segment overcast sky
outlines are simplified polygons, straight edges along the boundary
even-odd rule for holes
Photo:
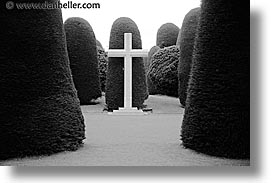
[[[85,19],[89,22],[93,29],[95,33],[96,38],[100,41],[105,49],[108,49],[108,46],[111,28],[112,25],[115,20],[120,17],[128,17],[132,19],[137,25],[141,34],[142,43],[143,49],[149,49],[156,44],[156,36],[158,28],[163,24],[170,22],[175,24],[180,28],[185,15],[192,9],[200,6],[200,0],[92,0],[94,1],[88,0],[72,0],[72,2],[77,3],[79,2],[84,3],[100,3],[101,6],[100,9],[62,9],[63,21],[70,17],[80,17]],[[61,0],[62,3],[69,1],[67,0]]]

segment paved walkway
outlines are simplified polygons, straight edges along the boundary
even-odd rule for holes
[[[102,112],[103,104],[103,98],[98,105],[82,106],[86,124],[86,139],[82,148],[74,152],[64,152],[44,157],[45,156],[20,159],[16,159],[0,162],[3,165],[16,165],[39,166],[196,166],[227,165],[231,166],[238,165],[249,165],[249,160],[233,160],[213,157],[197,153],[191,150],[185,149],[180,146],[180,130],[183,110],[180,106],[178,100],[174,98],[161,96],[150,96],[146,103],[155,110],[153,113],[145,116],[109,116],[106,112]]]

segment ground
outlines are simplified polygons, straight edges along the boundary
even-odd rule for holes
[[[86,139],[83,146],[79,150],[72,152],[64,152],[48,156],[33,157],[20,159],[14,159],[0,162],[1,165],[26,166],[216,166],[224,165],[229,166],[250,165],[249,160],[234,160],[215,157],[204,155],[188,149],[184,149],[180,143],[180,132],[184,109],[180,107],[179,100],[176,98],[155,95],[151,97],[145,102],[149,108],[153,108],[153,113],[142,116],[116,116],[108,115],[107,112],[103,112],[104,104],[104,97],[102,97],[97,105],[89,105],[81,107],[85,118],[86,128]]]

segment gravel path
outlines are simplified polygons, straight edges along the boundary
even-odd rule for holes
[[[82,106],[86,124],[86,139],[82,148],[74,152],[64,152],[48,156],[35,157],[20,159],[16,159],[0,162],[1,165],[28,166],[205,166],[226,165],[230,166],[241,165],[249,165],[249,160],[233,160],[213,157],[198,153],[180,146],[180,130],[183,110],[180,106],[178,100],[174,98],[161,96],[151,96],[145,103],[154,110],[152,114],[141,116],[115,116],[109,115],[105,112],[101,112],[104,105],[104,98],[100,100],[100,103],[96,105]]]

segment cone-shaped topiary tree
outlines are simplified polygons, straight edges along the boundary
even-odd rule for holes
[[[77,17],[73,17],[66,20],[64,24],[66,35],[68,54],[69,54],[70,66],[72,71],[73,79],[81,104],[88,104],[94,99],[101,97],[101,93],[99,79],[99,77],[96,41],[94,33],[89,23],[85,20]]]
[[[24,11],[15,9],[11,10],[3,9],[0,13],[2,24],[7,26],[2,27],[0,53],[0,78],[1,91],[0,106],[1,116],[0,139],[0,159],[4,159],[37,155],[47,155],[62,151],[75,150],[82,144],[82,140],[85,138],[84,121],[70,71],[61,11],[60,9],[43,10],[28,10]],[[44,0],[30,0],[29,2],[38,3],[44,3]],[[48,3],[54,3],[58,0],[49,0]],[[15,0],[14,4],[22,1]]]
[[[178,95],[178,71],[179,53],[179,49],[176,45],[172,46],[161,49],[155,53],[152,57],[150,66],[148,72],[148,78],[153,86],[152,85],[159,95],[160,94],[177,97]]]
[[[101,91],[105,92],[106,84],[106,78],[108,62],[108,56],[106,52],[101,48],[98,47],[97,52],[98,50],[98,56],[97,54],[98,59],[98,63],[99,75],[101,90]]]
[[[146,70],[146,74],[147,84],[149,94],[152,95],[157,94],[158,92],[152,83],[149,77],[148,76],[148,72],[150,65],[152,61],[152,57],[159,49],[160,51],[160,47],[158,46],[154,46],[149,50],[148,57],[148,61],[145,66]]]
[[[183,21],[181,30],[183,30],[178,34],[180,35],[179,39],[180,45],[180,61],[178,67],[178,75],[179,81],[178,92],[180,103],[185,107],[186,95],[188,85],[190,70],[192,61],[192,57],[194,45],[195,37],[196,35],[198,22],[200,14],[200,8],[196,8],[189,11],[189,12],[185,17]]]
[[[168,47],[174,45],[176,45],[177,37],[178,37],[179,29],[175,24],[171,23],[165,23],[167,24],[163,24],[158,30],[157,34],[157,38],[156,45],[160,47],[161,48]]]
[[[108,63],[107,73],[106,96],[106,103],[109,110],[118,109],[118,107],[123,107],[124,103],[124,58],[120,58],[110,57]],[[124,33],[132,33],[132,49],[141,49],[142,47],[141,39],[139,30],[137,26],[134,21],[129,18],[122,17],[119,18],[113,23],[111,31],[109,45],[109,49],[124,49]],[[135,107],[141,108],[145,99],[148,95],[146,83],[144,63],[142,58],[133,58],[132,61],[133,62],[132,89],[133,93],[132,94],[133,99],[132,100],[132,105]]]
[[[250,86],[250,78],[249,57],[250,53],[249,18],[249,5],[242,1],[210,0],[202,0],[201,11],[201,15],[198,28],[198,34],[195,43],[193,62],[186,103],[185,113],[183,121],[181,135],[184,146],[207,154],[232,158],[249,158],[250,154],[250,98],[249,94]]]

